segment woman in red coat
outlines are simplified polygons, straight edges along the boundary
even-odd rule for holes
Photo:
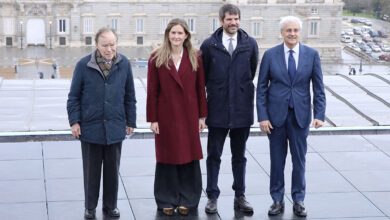
[[[205,94],[204,75],[202,60],[198,51],[192,45],[190,40],[191,36],[186,23],[183,19],[172,19],[166,27],[163,44],[151,54],[148,65],[147,98],[147,121],[151,123],[151,129],[155,134],[156,157],[157,161],[154,188],[155,199],[159,210],[168,215],[173,215],[176,208],[180,214],[188,215],[189,209],[197,209],[202,190],[202,181],[199,160],[203,159],[199,133],[206,126],[204,120],[207,115],[207,107]]]

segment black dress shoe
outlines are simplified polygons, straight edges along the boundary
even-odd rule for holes
[[[206,205],[205,210],[206,213],[211,214],[217,213],[218,209],[217,211],[217,199],[208,199],[208,201]]]
[[[237,209],[238,209],[243,212],[247,212],[249,213],[253,212],[253,208],[249,202],[247,201],[245,196],[241,196],[239,197],[235,197],[234,202],[234,208]]]
[[[293,210],[294,214],[300,217],[305,217],[307,216],[307,212],[304,205],[303,201],[298,201],[300,202],[294,202],[293,206]]]
[[[281,201],[275,202],[275,200],[269,209],[268,214],[269,216],[273,216],[278,215],[284,212],[284,210],[285,204],[283,200]]]
[[[102,210],[104,215],[114,218],[116,218],[120,217],[120,212],[118,208],[110,209],[105,207],[104,206]]]
[[[87,219],[95,219],[96,217],[96,209],[85,209],[84,218]]]

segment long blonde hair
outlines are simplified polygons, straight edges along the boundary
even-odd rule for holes
[[[189,59],[191,63],[193,71],[196,71],[198,67],[198,53],[196,49],[192,46],[191,39],[191,34],[189,31],[187,24],[184,19],[176,18],[170,21],[167,26],[165,30],[164,36],[164,40],[161,46],[151,53],[155,56],[151,59],[155,60],[157,69],[163,65],[165,65],[166,68],[170,69],[169,66],[169,62],[171,58],[172,54],[171,48],[171,44],[169,40],[169,33],[173,26],[179,25],[183,28],[185,33],[187,36],[183,44],[183,46],[188,52]]]

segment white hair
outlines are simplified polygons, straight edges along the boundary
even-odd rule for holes
[[[285,18],[284,16],[280,22],[280,30],[283,31],[283,29],[285,25],[285,24],[290,23],[298,23],[300,27],[300,30],[302,30],[302,22],[298,17],[292,16],[286,16]]]

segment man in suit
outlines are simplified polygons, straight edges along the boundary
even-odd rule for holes
[[[270,174],[270,193],[273,200],[273,203],[268,212],[269,215],[278,215],[284,211],[284,172],[285,160],[287,153],[287,142],[288,140],[293,165],[291,194],[294,202],[293,206],[293,210],[296,215],[304,218],[307,214],[304,204],[305,192],[306,185],[305,180],[305,158],[307,150],[307,139],[311,118],[311,107],[310,82],[312,82],[313,92],[314,118],[313,125],[316,129],[322,126],[325,118],[325,107],[326,103],[320,59],[318,52],[311,48],[303,45],[299,42],[299,38],[302,27],[302,23],[300,19],[291,15],[282,19],[280,23],[281,34],[285,42],[270,49],[265,52],[261,62],[257,91],[257,112],[261,130],[268,134],[270,146],[271,169]]]
[[[254,86],[252,81],[255,75],[258,59],[258,49],[257,42],[244,31],[239,28],[240,20],[240,11],[237,6],[230,4],[224,4],[219,11],[219,19],[221,26],[218,30],[202,43],[201,48],[207,92],[207,99],[208,115],[206,122],[209,131],[208,135],[207,154],[207,187],[206,191],[209,200],[205,208],[206,213],[217,213],[217,202],[220,192],[218,185],[218,177],[223,147],[227,135],[229,132],[232,157],[232,168],[234,180],[232,188],[235,192],[234,207],[244,212],[253,213],[253,208],[247,201],[245,197],[245,174],[246,166],[245,149],[250,127],[253,123],[254,97]]]

